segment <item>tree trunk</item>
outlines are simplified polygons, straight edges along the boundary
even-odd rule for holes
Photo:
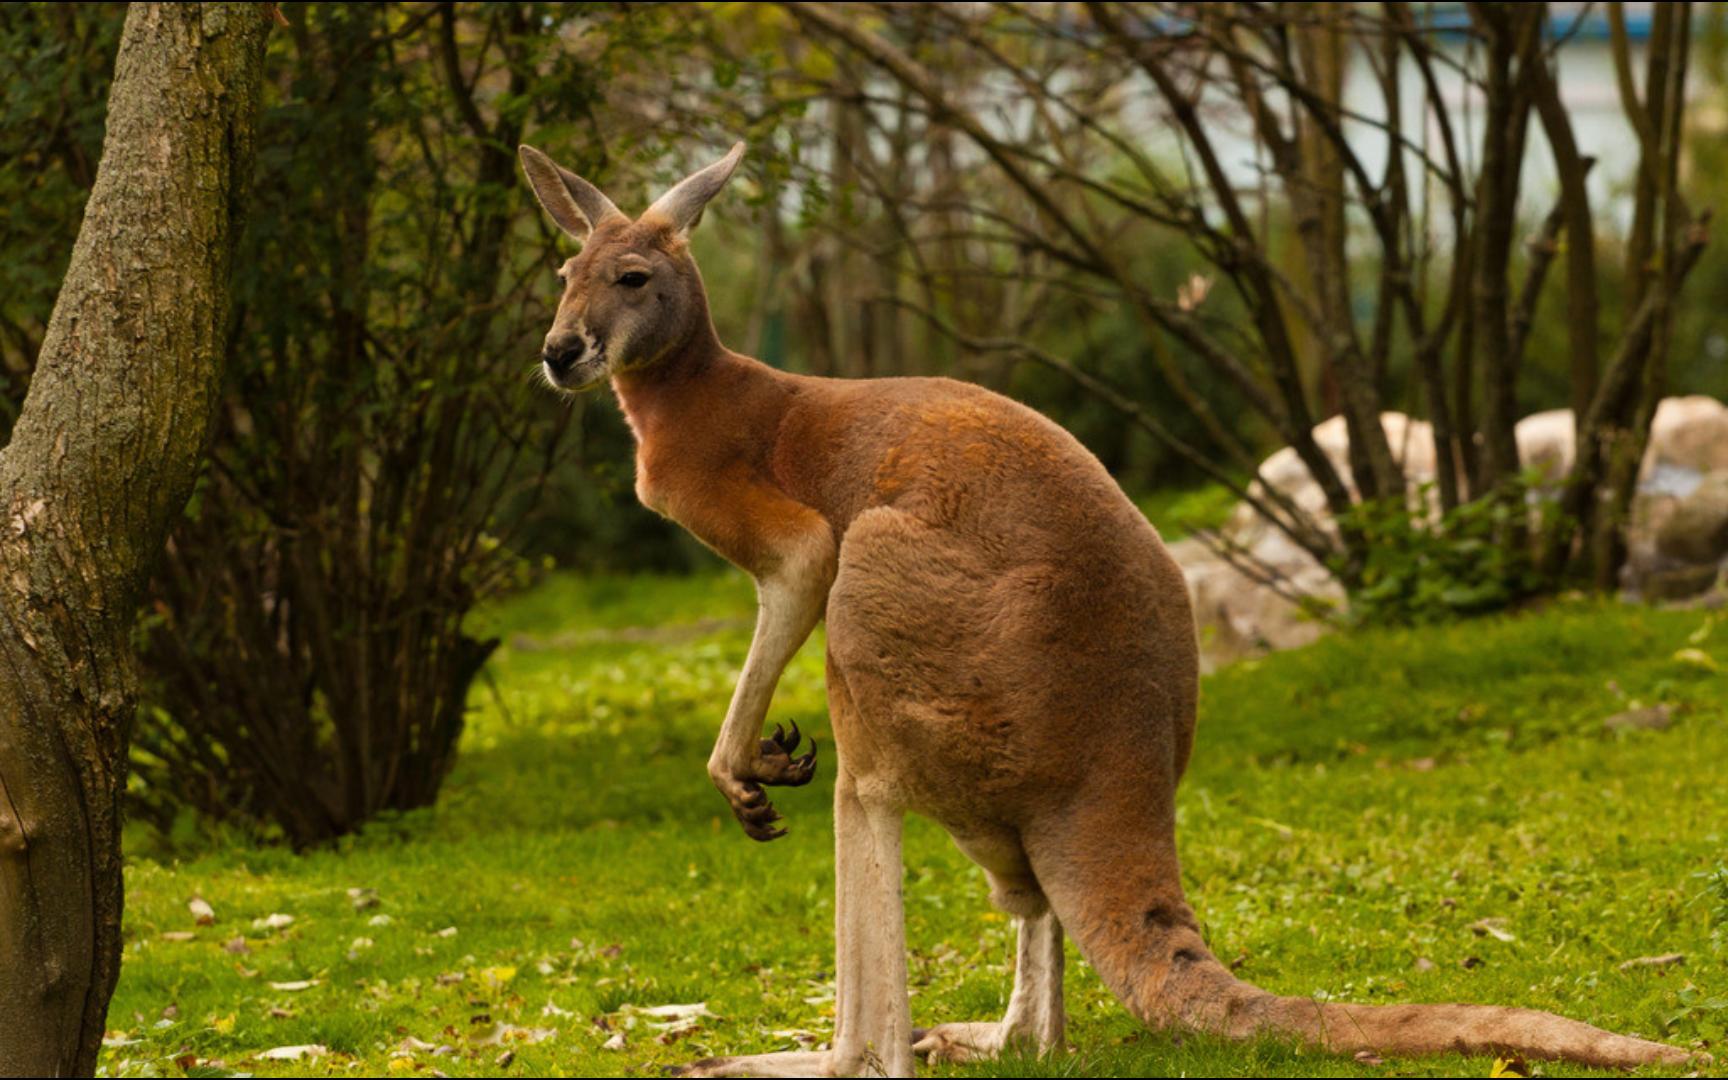
[[[128,13],[116,62],[102,161],[23,410],[0,460],[0,1018],[0,1075],[52,1076],[93,1073],[121,955],[120,810],[136,682],[129,637],[143,584],[189,494],[203,453],[221,376],[230,262],[251,171],[253,129],[271,4],[133,4]]]

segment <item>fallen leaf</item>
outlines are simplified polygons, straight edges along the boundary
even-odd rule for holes
[[[270,930],[277,930],[285,928],[293,923],[296,919],[293,915],[282,913],[272,913],[266,917],[253,920],[252,924],[255,929]]]
[[[1496,1058],[1490,1074],[1490,1078],[1527,1078],[1532,1074],[1527,1062],[1519,1054],[1508,1058]]]
[[[320,979],[301,980],[278,982],[271,982],[267,984],[273,989],[286,992],[297,992],[306,990],[319,985]]]
[[[456,936],[459,930],[454,926],[450,926],[435,932],[435,936],[442,938],[450,938]]]
[[[196,924],[201,926],[212,925],[216,921],[214,911],[210,904],[201,898],[196,896],[188,902],[188,909],[194,917]]]
[[[1414,965],[1417,971],[1424,972],[1432,971],[1436,966],[1432,960],[1426,957],[1422,957],[1417,959]]]
[[[187,942],[196,940],[196,934],[191,931],[169,931],[159,935],[162,940],[170,942]]]
[[[1384,1065],[1384,1059],[1371,1050],[1360,1050],[1354,1056],[1354,1060],[1359,1063],[1371,1067],[1379,1067]]]
[[[355,911],[360,911],[379,906],[381,901],[375,889],[370,888],[352,887],[346,891]]]
[[[1719,665],[1712,656],[1697,648],[1684,648],[1675,652],[1672,656],[1673,660],[1714,672],[1719,670]]]
[[[1603,722],[1603,728],[1615,731],[1640,730],[1663,730],[1673,724],[1673,709],[1664,703],[1653,706],[1625,710],[1607,717]]]
[[[303,1061],[307,1058],[322,1058],[331,1051],[329,1046],[308,1041],[308,1044],[296,1045],[278,1045],[258,1055],[266,1061]]]
[[[672,1023],[679,1023],[699,1018],[712,1018],[716,1015],[708,1010],[704,1001],[690,1004],[672,1004],[649,1007],[626,1006],[626,1010],[648,1017],[654,1020]]]
[[[224,950],[232,954],[241,955],[249,954],[251,950],[243,936],[238,936],[225,942],[223,946]]]
[[[622,1051],[627,1049],[627,1045],[624,1033],[621,1031],[615,1033],[602,1044],[602,1049],[610,1051]]]
[[[1665,967],[1681,963],[1685,960],[1684,954],[1678,953],[1667,954],[1639,957],[1627,960],[1618,965],[1619,971],[1625,971],[1638,967]]]
[[[1516,940],[1514,935],[1504,928],[1507,919],[1501,917],[1490,917],[1481,919],[1470,925],[1469,929],[1478,936],[1491,936],[1502,942],[1512,942]]]
[[[495,1060],[495,1066],[501,1068],[507,1067],[513,1062],[515,1054],[513,1050],[504,1050]]]
[[[708,1010],[705,1001],[687,1004],[672,1004],[649,1007],[643,1007],[627,1004],[619,1011],[625,1018],[626,1026],[633,1026],[637,1017],[643,1018],[657,1033],[656,1040],[664,1045],[697,1029],[703,1019],[716,1018],[714,1014]]]
[[[484,1038],[475,1041],[475,1045],[500,1045],[508,1043],[518,1043],[535,1044],[555,1036],[558,1030],[554,1028],[525,1028],[501,1022],[496,1025],[491,1033]]]

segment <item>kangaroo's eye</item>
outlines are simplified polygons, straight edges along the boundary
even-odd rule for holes
[[[630,288],[641,288],[648,280],[648,274],[640,271],[630,271],[621,275],[617,280],[617,284]]]

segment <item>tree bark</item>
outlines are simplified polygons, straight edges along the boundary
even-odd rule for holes
[[[132,4],[119,47],[101,163],[70,264],[44,340],[32,386],[8,445],[0,450],[0,1018],[0,1075],[92,1075],[121,956],[120,808],[137,683],[129,639],[142,587],[190,493],[205,446],[221,378],[230,264],[250,175],[263,52],[273,4]]]

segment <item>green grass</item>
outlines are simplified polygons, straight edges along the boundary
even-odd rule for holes
[[[769,846],[748,842],[708,784],[703,765],[748,638],[752,594],[740,577],[554,579],[482,620],[505,638],[442,803],[307,856],[208,840],[177,852],[132,836],[123,973],[109,1020],[108,1074],[165,1075],[222,1067],[262,1074],[653,1075],[664,1065],[714,1053],[782,1050],[832,1031],[831,757],[811,787],[775,795],[793,833]],[[1179,811],[1187,884],[1214,948],[1249,978],[1279,992],[1366,1001],[1479,1001],[1551,1008],[1616,1030],[1721,1047],[1728,1021],[1728,681],[1728,632],[1703,614],[1572,603],[1536,613],[1418,631],[1364,633],[1229,669],[1207,680],[1200,736]],[[908,823],[906,899],[916,1022],[995,1018],[1009,989],[1012,924],[989,909],[981,877],[929,822]],[[1068,980],[1070,1054],[953,1071],[966,1075],[1486,1075],[1490,1063],[1453,1058],[1365,1065],[1274,1043],[1239,1046],[1141,1032],[1075,957]],[[791,666],[772,712],[826,738],[819,640]],[[1666,731],[1606,734],[1600,721],[1632,702],[1673,705],[1675,724]],[[687,1034],[660,1036],[636,1009],[700,1001],[715,1015]],[[321,1043],[330,1054],[298,1065],[260,1059],[262,1050]],[[196,928],[185,904],[198,895],[215,907],[216,925]],[[1678,952],[1680,965],[1619,969],[1627,958]],[[348,889],[376,889],[379,906],[356,912]],[[285,929],[254,926],[274,912],[294,916]],[[1486,918],[1513,940],[1472,932]],[[602,1049],[620,1031],[625,1049]]]

